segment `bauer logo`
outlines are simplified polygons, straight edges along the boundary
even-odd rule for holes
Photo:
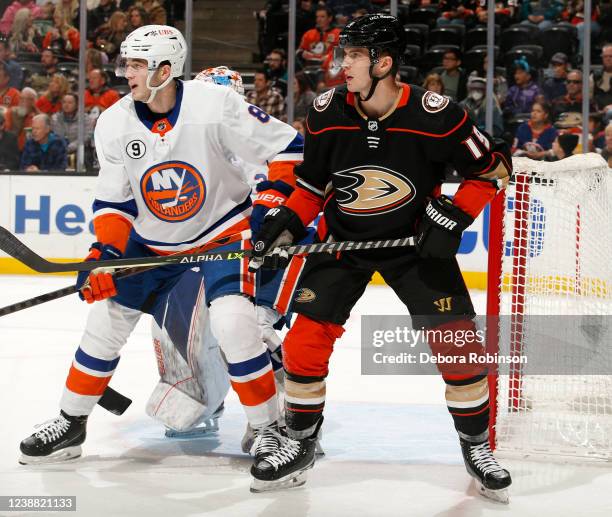
[[[333,173],[336,186],[338,207],[342,211],[353,215],[366,216],[374,215],[395,210],[408,203],[414,198],[415,189],[412,183],[398,172],[378,166],[363,166]]]
[[[158,164],[148,169],[143,176],[140,183],[142,196],[149,210],[159,219],[166,222],[180,222],[191,218],[199,211],[205,202],[206,194],[206,188],[204,180],[200,172],[193,166],[187,163],[178,161],[172,161]]]

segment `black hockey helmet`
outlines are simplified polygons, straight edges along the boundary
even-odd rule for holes
[[[363,47],[368,49],[372,63],[377,63],[380,56],[381,51],[388,51],[394,59],[395,69],[399,64],[399,62],[405,51],[407,41],[404,28],[398,18],[389,14],[378,13],[376,14],[369,14],[349,22],[341,32],[339,38],[339,47]]]

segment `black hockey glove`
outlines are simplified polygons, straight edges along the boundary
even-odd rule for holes
[[[443,195],[430,201],[427,207],[419,226],[416,247],[418,254],[425,258],[451,258],[455,256],[459,248],[463,231],[473,222],[473,218],[454,205],[448,197]]]
[[[281,246],[288,245],[298,241],[307,234],[303,224],[297,214],[285,206],[280,206],[271,209],[267,212],[261,229],[253,239],[253,257],[249,263],[249,269],[252,273],[261,267],[273,269],[278,269],[286,267],[289,261],[288,253],[275,249]]]

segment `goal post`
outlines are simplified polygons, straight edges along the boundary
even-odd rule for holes
[[[527,363],[512,363],[505,371],[490,371],[489,381],[491,402],[490,438],[492,447],[498,450],[530,454],[536,453],[612,459],[612,282],[612,227],[610,171],[605,161],[597,154],[576,155],[554,163],[520,158],[513,159],[514,177],[507,189],[496,196],[491,205],[487,291],[487,313],[492,324],[487,326],[487,346],[500,354],[525,357]]]

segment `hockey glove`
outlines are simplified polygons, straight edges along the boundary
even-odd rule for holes
[[[259,234],[267,211],[272,208],[284,204],[295,188],[281,180],[272,181],[266,180],[256,184],[256,191],[257,193],[250,218],[250,224],[252,235],[255,236]]]
[[[288,245],[298,241],[306,236],[306,231],[302,222],[296,213],[284,206],[269,209],[266,215],[260,231],[253,239],[253,257],[249,264],[249,269],[252,273],[262,267],[272,269],[278,269],[286,267],[289,262],[289,258],[287,253],[276,248],[280,246]]]
[[[448,197],[443,195],[430,201],[427,207],[419,226],[416,247],[418,254],[425,258],[451,258],[455,256],[459,248],[463,231],[473,222],[473,218],[454,205]]]
[[[79,297],[83,300],[90,304],[116,295],[117,291],[115,286],[113,273],[106,271],[99,272],[99,273],[84,271],[78,273],[76,286],[79,291]],[[94,242],[90,248],[90,252],[85,261],[109,260],[122,258],[122,254],[118,249],[110,245],[104,245],[98,242]]]

